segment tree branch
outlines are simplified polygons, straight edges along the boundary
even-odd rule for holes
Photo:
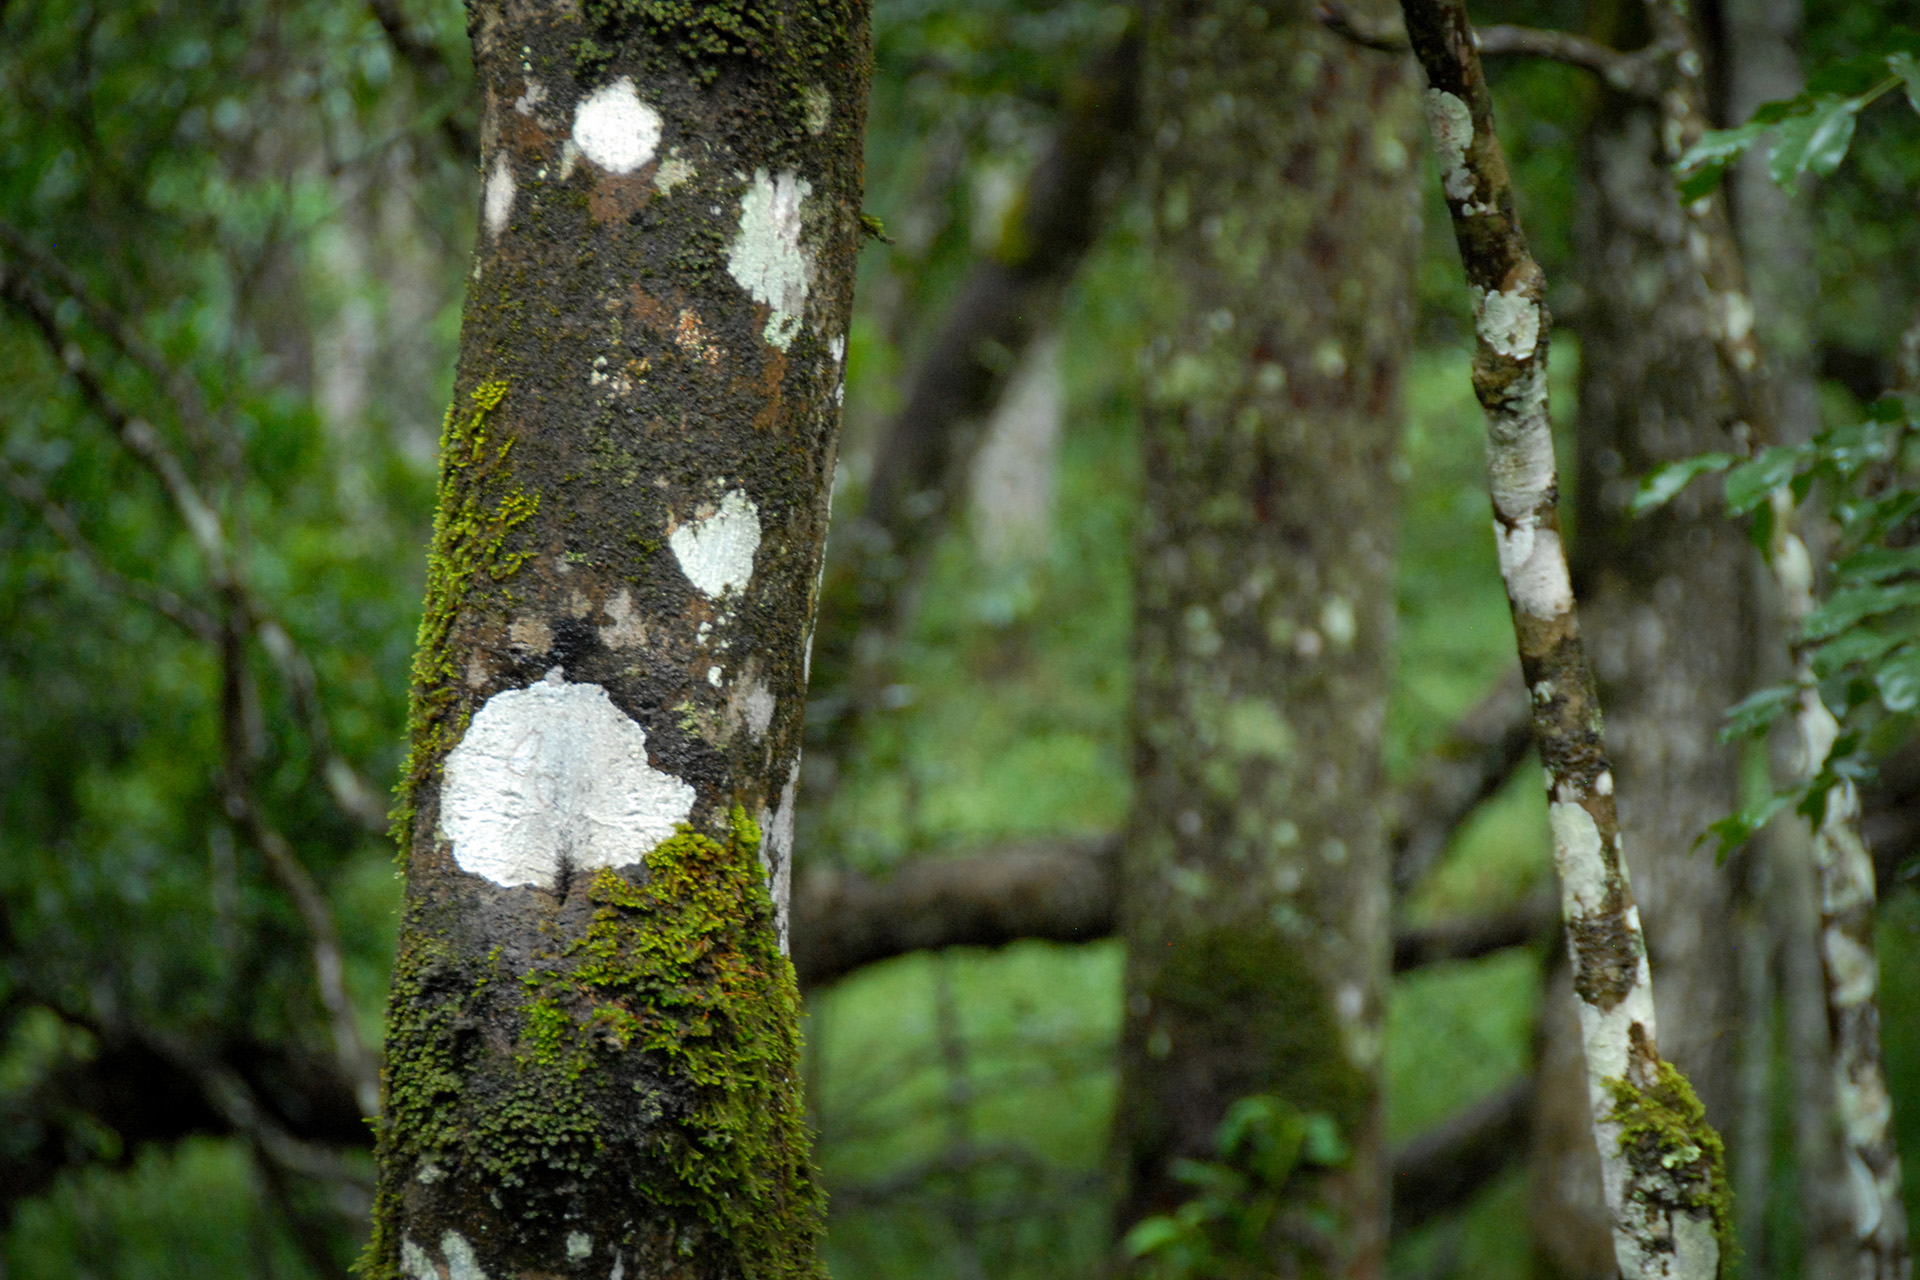
[[[1392,1234],[1398,1237],[1460,1206],[1517,1161],[1526,1144],[1536,1086],[1535,1077],[1527,1076],[1515,1081],[1396,1148],[1392,1156]]]
[[[1532,749],[1530,710],[1525,690],[1515,675],[1503,675],[1451,729],[1425,760],[1418,772],[1391,796],[1388,806],[1393,883],[1397,892],[1404,895],[1428,873],[1466,820],[1505,785]]]

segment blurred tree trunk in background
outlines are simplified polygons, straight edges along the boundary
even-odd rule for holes
[[[1417,239],[1412,65],[1358,48],[1322,29],[1311,5],[1184,1],[1158,5],[1148,28],[1143,100],[1154,271],[1144,448],[1145,494],[1136,549],[1135,807],[1123,864],[1122,927],[1129,948],[1115,1145],[1124,1176],[1119,1227],[1174,1209],[1194,1192],[1173,1173],[1177,1159],[1215,1159],[1215,1130],[1237,1098],[1272,1094],[1289,1112],[1328,1116],[1350,1155],[1335,1168],[1298,1169],[1281,1187],[1253,1188],[1281,1199],[1254,1266],[1308,1274],[1378,1275],[1388,1223],[1380,1048],[1388,974],[1389,888],[1378,757],[1388,685],[1398,487],[1392,475],[1410,323],[1410,269]]]
[[[1694,843],[1710,824],[1740,806],[1738,749],[1717,742],[1722,713],[1750,690],[1755,639],[1750,546],[1704,485],[1642,519],[1626,511],[1639,478],[1660,464],[1726,446],[1724,400],[1700,267],[1689,254],[1686,222],[1660,145],[1661,114],[1651,103],[1604,89],[1582,145],[1574,233],[1581,302],[1572,323],[1581,338],[1577,456],[1579,519],[1574,568],[1596,672],[1600,676],[1621,821],[1655,977],[1662,1050],[1691,1081],[1713,1125],[1731,1141],[1738,1138],[1736,1056],[1743,1014],[1736,906],[1744,859],[1722,866]],[[1612,1278],[1618,1271],[1591,1134],[1580,1047],[1563,970],[1547,996],[1532,1167],[1535,1241],[1553,1275]],[[1634,48],[1646,40],[1634,6],[1621,9],[1601,38],[1615,48]]]
[[[469,8],[481,94],[482,227],[466,304],[455,396],[442,440],[440,501],[413,689],[412,746],[400,811],[408,882],[389,1019],[379,1195],[368,1272],[375,1276],[560,1274],[810,1276],[820,1218],[798,1088],[798,999],[784,949],[786,882],[805,685],[805,652],[825,532],[859,221],[868,29],[859,1],[690,7],[588,4],[574,13],[477,0]]]

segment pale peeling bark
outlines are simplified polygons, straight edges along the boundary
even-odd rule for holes
[[[498,1280],[527,1275],[738,1280],[816,1275],[820,1207],[800,1105],[797,992],[783,937],[808,642],[825,534],[859,220],[868,29],[860,0],[687,5],[470,3],[481,111],[481,216],[447,429],[399,817],[407,884],[389,1017],[376,1228],[363,1269],[378,1280]]]
[[[1820,946],[1834,1056],[1835,1100],[1848,1152],[1848,1179],[1855,1243],[1853,1274],[1866,1280],[1903,1280],[1912,1272],[1899,1163],[1893,1139],[1891,1103],[1880,1055],[1877,1002],[1878,973],[1873,940],[1875,885],[1871,856],[1859,830],[1859,801],[1853,784],[1844,782],[1830,793],[1822,820],[1814,830],[1813,857],[1821,909]],[[1714,334],[1733,397],[1733,438],[1749,447],[1773,442],[1780,436],[1775,393],[1760,351],[1742,264],[1719,193],[1687,205],[1696,257],[1713,300]],[[1813,572],[1810,554],[1796,531],[1791,496],[1782,489],[1774,494],[1774,537],[1768,557],[1780,596],[1799,694],[1800,781],[1822,768],[1838,727],[1820,698],[1810,655],[1797,642],[1812,605]],[[1707,129],[1701,62],[1683,0],[1647,0],[1656,38],[1676,52],[1662,97],[1668,155],[1674,161]]]
[[[1585,1052],[1588,1100],[1621,1275],[1709,1280],[1719,1272],[1726,1207],[1720,1145],[1682,1076],[1658,1056],[1651,978],[1639,918],[1627,877],[1593,675],[1581,644],[1559,529],[1558,490],[1547,407],[1547,317],[1543,277],[1520,232],[1485,82],[1463,6],[1456,0],[1405,0],[1403,7],[1413,49],[1427,77],[1426,101],[1447,202],[1476,306],[1475,389],[1487,416],[1495,533],[1525,677],[1534,699],[1534,726],[1548,788],[1549,813]]]
[[[1152,220],[1154,342],[1148,354],[1143,441],[1145,484],[1137,546],[1135,805],[1123,860],[1121,924],[1129,950],[1115,1146],[1125,1182],[1118,1225],[1173,1210],[1195,1192],[1173,1175],[1178,1159],[1215,1159],[1214,1130],[1236,1099],[1264,1094],[1332,1120],[1352,1155],[1339,1169],[1300,1169],[1276,1193],[1282,1205],[1250,1271],[1305,1275],[1377,1276],[1384,1262],[1388,1195],[1381,1099],[1381,1031],[1388,977],[1389,886],[1378,755],[1388,677],[1397,496],[1393,470],[1417,212],[1410,150],[1418,123],[1409,67],[1357,49],[1318,25],[1311,3],[1187,2],[1158,5],[1147,34],[1142,102]]]

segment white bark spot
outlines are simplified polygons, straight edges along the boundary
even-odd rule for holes
[[[745,683],[742,708],[746,725],[755,738],[763,738],[770,726],[777,707],[776,699],[764,682],[753,680]]]
[[[675,187],[695,177],[694,166],[678,156],[676,149],[669,152],[669,157],[661,163],[655,174],[653,184],[657,192],[663,195],[670,194]]]
[[[763,825],[762,862],[768,878],[769,892],[774,904],[779,944],[783,955],[788,954],[792,856],[795,836],[797,787],[801,772],[800,758],[797,753],[771,819]]]
[[[1573,910],[1570,914],[1587,915],[1600,910],[1605,901],[1608,888],[1608,872],[1602,857],[1602,840],[1594,819],[1581,804],[1556,800],[1550,804],[1549,815],[1556,865],[1561,879],[1564,897]]]
[[[1431,131],[1439,157],[1445,194],[1452,200],[1466,200],[1472,196],[1474,188],[1472,175],[1466,168],[1466,153],[1473,141],[1474,131],[1470,108],[1460,97],[1436,88],[1429,88],[1425,94],[1425,102]]]
[[[563,142],[561,156],[561,165],[559,175],[559,180],[564,183],[571,177],[581,156],[580,148],[570,137]]]
[[[590,1257],[592,1250],[591,1237],[584,1233],[576,1231],[567,1236],[565,1245],[567,1258],[571,1261],[577,1261]]]
[[[828,92],[820,86],[810,86],[803,92],[804,123],[809,135],[818,136],[824,132],[831,117],[832,100]]]
[[[442,1235],[441,1250],[448,1264],[448,1280],[487,1280],[486,1274],[479,1265],[473,1248],[461,1235],[451,1231]]]
[[[811,183],[787,169],[770,179],[766,170],[758,169],[742,199],[738,234],[729,249],[728,272],[751,297],[771,308],[763,336],[768,343],[785,352],[798,332],[813,268],[800,243],[804,200],[812,193]]]
[[[1499,354],[1517,359],[1528,359],[1536,350],[1541,326],[1540,307],[1520,290],[1483,292],[1476,290],[1476,325],[1478,333]]]
[[[1874,953],[1864,947],[1838,926],[1826,928],[1822,939],[1828,971],[1831,977],[1830,1003],[1844,1008],[1863,1004],[1874,997],[1877,984],[1877,962]]]
[[[1557,531],[1537,527],[1530,518],[1524,517],[1510,528],[1497,519],[1494,524],[1500,568],[1514,607],[1535,618],[1550,619],[1569,612],[1573,604],[1566,560]]]
[[[836,335],[830,339],[828,344],[830,356],[837,366],[844,361],[846,349],[846,339],[844,335]]]
[[[678,526],[669,535],[669,544],[685,576],[702,594],[716,598],[730,590],[743,591],[751,581],[754,557],[762,539],[757,507],[740,489],[727,491],[713,514]]]
[[[1612,796],[1614,784],[1610,771],[1602,771],[1595,781],[1594,788],[1596,794],[1600,796]]]
[[[1491,492],[1495,510],[1511,521],[1531,515],[1546,499],[1554,484],[1555,468],[1551,434],[1546,415],[1548,389],[1544,371],[1537,363],[1514,386],[1503,411],[1489,416],[1490,447],[1488,452]]]
[[[601,169],[616,175],[630,174],[648,163],[654,156],[662,136],[662,120],[657,110],[640,100],[632,78],[624,76],[596,90],[576,107],[571,139],[583,155]]]
[[[1729,291],[1722,296],[1723,322],[1727,337],[1736,344],[1743,341],[1751,334],[1755,315],[1753,304],[1742,291]]]
[[[1337,650],[1344,650],[1350,647],[1357,634],[1357,627],[1351,601],[1342,596],[1331,596],[1324,602],[1320,611],[1320,630]]]
[[[545,86],[531,79],[525,79],[523,94],[512,103],[514,111],[524,116],[533,116],[536,107],[547,97]]]
[[[569,684],[556,666],[538,685],[496,693],[479,711],[446,762],[439,823],[461,868],[503,886],[532,885],[551,889],[563,865],[579,870],[636,865],[690,816],[696,793],[687,783],[648,765],[645,730],[612,703],[604,688],[593,683]]]
[[[1364,1008],[1364,993],[1358,984],[1343,984],[1336,996],[1336,1006],[1338,1014],[1345,1021],[1351,1022],[1359,1020]]]
[[[416,1242],[409,1237],[403,1237],[400,1252],[401,1272],[411,1280],[440,1280],[438,1271],[427,1252]]]
[[[617,1250],[614,1259],[614,1263],[609,1275],[609,1280],[623,1280],[624,1274],[624,1262],[622,1253]]]
[[[498,153],[486,180],[483,201],[484,219],[490,236],[497,239],[509,225],[516,194],[516,181],[506,154],[502,151]]]
[[[709,667],[706,678],[711,687],[718,688],[722,686],[722,668],[718,665]]]

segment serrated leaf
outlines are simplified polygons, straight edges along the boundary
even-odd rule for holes
[[[1659,466],[1643,478],[1629,508],[1632,514],[1641,515],[1667,502],[1699,475],[1725,470],[1737,460],[1733,455],[1722,453],[1708,453]]]
[[[1800,462],[1800,450],[1790,446],[1774,446],[1728,472],[1725,483],[1726,500],[1729,511],[1735,514],[1744,513],[1757,505],[1773,491],[1791,479]]]
[[[1920,582],[1908,582],[1890,585],[1872,584],[1845,588],[1835,592],[1818,606],[1807,620],[1805,631],[1808,638],[1818,640],[1834,636],[1866,619],[1904,608],[1920,604]]]
[[[1766,730],[1781,713],[1791,707],[1798,693],[1795,685],[1778,685],[1759,690],[1725,712],[1719,738],[1723,742],[1753,736]]]
[[[1920,707],[1920,650],[1905,646],[1880,664],[1873,677],[1874,685],[1882,703],[1890,713],[1903,714]]]

